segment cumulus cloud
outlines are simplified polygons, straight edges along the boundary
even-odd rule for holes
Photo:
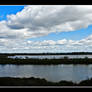
[[[8,52],[30,52],[28,53],[35,52],[37,53],[42,52],[70,52],[77,51],[75,52],[80,51],[91,51],[92,47],[92,35],[90,35],[90,36],[84,39],[75,41],[76,40],[68,40],[64,39],[55,41],[53,40],[36,41],[31,41],[27,40],[29,41],[17,40],[11,40],[1,39],[0,41],[0,45],[1,47],[0,48],[3,48],[0,50],[5,50],[7,51],[8,49]]]
[[[92,6],[82,6],[76,5],[78,6],[72,5],[62,5],[58,6],[54,5],[53,6],[45,5],[47,6],[42,5],[38,6],[34,5],[29,5],[31,6],[26,6],[22,11],[17,13],[16,15],[12,14],[13,15],[7,15],[7,19],[9,19],[2,25],[6,26],[7,30],[9,29],[9,30],[13,30],[14,33],[15,31],[18,37],[18,32],[20,37],[29,38],[44,36],[49,34],[53,32],[60,32],[75,31],[75,30],[83,28],[88,27],[88,25],[92,24]],[[9,31],[11,32],[13,31]]]
[[[63,5],[57,6],[55,5],[51,6],[47,5],[45,6],[41,5],[37,6],[35,5],[31,5],[29,6],[25,6],[25,8],[21,11],[16,14],[7,15],[7,20],[1,21],[0,22],[0,46],[1,50],[6,49],[15,51],[21,49],[21,51],[26,50],[37,50],[35,49],[42,51],[46,50],[55,51],[63,51],[70,50],[74,51],[80,49],[78,50],[83,50],[88,48],[88,45],[90,49],[92,45],[92,36],[90,36],[81,40],[77,41],[71,40],[62,39],[57,41],[52,40],[36,41],[29,41],[26,39],[32,38],[36,38],[38,37],[45,36],[51,33],[64,32],[75,31],[82,28],[86,28],[90,25],[92,24],[92,6],[71,5]],[[84,46],[84,48],[81,47]]]

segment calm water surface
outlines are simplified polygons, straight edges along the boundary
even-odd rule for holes
[[[0,65],[0,77],[25,77],[29,78],[27,77],[43,78],[47,79],[49,81],[57,82],[63,80],[71,81],[75,82],[79,82],[83,80],[85,80],[89,78],[92,78],[92,65]]]

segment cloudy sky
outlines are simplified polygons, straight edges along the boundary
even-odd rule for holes
[[[0,53],[23,53],[35,53],[54,52],[92,52],[92,4],[91,6],[77,5],[51,5],[38,5],[40,6],[34,5],[30,5],[26,6],[0,6]]]

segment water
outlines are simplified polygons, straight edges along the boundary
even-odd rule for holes
[[[57,59],[66,57],[71,58],[86,58],[84,57],[92,58],[92,55],[18,55],[14,56],[10,56],[7,58],[13,58],[13,59],[17,58],[24,59],[28,58],[37,59],[53,59],[53,58]]]
[[[31,77],[40,78],[44,78],[49,81],[58,82],[62,80],[77,82],[77,83],[83,80],[85,80],[89,78],[92,78],[92,65],[0,65],[0,77],[24,77],[28,78]]]

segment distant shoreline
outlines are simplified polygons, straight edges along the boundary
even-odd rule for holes
[[[68,52],[66,53],[0,53],[0,55],[92,55],[92,52]]]
[[[16,54],[12,53],[14,54],[0,54],[0,64],[8,64],[23,65],[52,65],[67,64],[83,64],[87,65],[88,64],[92,64],[92,58],[89,58],[85,56],[85,58],[68,58],[67,56],[64,56],[64,58],[55,59],[57,58],[49,59],[41,59],[33,58],[35,59],[29,58],[26,57],[26,59],[14,58],[8,58],[8,56],[24,55],[28,55],[30,54],[21,53],[23,54],[19,53],[21,54]],[[91,55],[91,53],[89,54],[90,53],[83,54],[84,52],[79,53],[77,52],[74,54],[75,53],[70,53],[70,55],[76,55],[76,54],[79,55],[89,55],[87,54]],[[46,54],[44,55],[52,55],[50,53],[46,53],[48,54],[44,53],[45,54],[42,53],[41,54],[42,55]],[[55,56],[55,54],[58,55],[61,53],[56,54],[55,52],[54,54]],[[69,53],[66,53],[66,55],[68,54],[69,56]],[[37,54],[37,55],[41,55],[39,54]],[[62,53],[61,55],[63,55]]]
[[[86,57],[84,59],[78,58],[80,59],[75,58],[77,59],[70,59],[66,57],[65,57],[62,59],[27,59],[29,58],[25,59],[16,59],[18,58],[14,59],[9,58],[5,57],[1,57],[3,58],[0,58],[0,64],[4,64],[2,65],[9,64],[22,65],[54,65],[67,64],[75,64],[73,65],[80,64],[86,64],[84,65],[92,64],[92,58],[90,59]]]

